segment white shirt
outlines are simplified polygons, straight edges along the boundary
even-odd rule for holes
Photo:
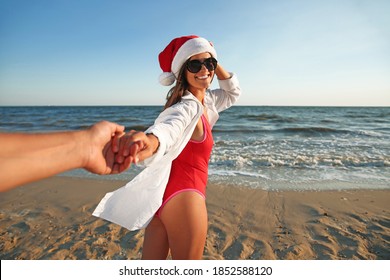
[[[93,213],[94,216],[102,218],[122,226],[130,230],[138,230],[147,226],[161,205],[165,189],[169,178],[172,161],[180,154],[190,139],[197,123],[203,112],[203,105],[188,90],[180,102],[164,110],[158,117],[153,125],[144,132],[149,133],[153,133],[159,140],[159,147],[156,153],[151,157],[145,160],[142,165],[148,166],[131,181],[124,186],[113,192],[107,193],[101,201]],[[226,80],[219,80],[220,89],[213,90],[207,90],[204,101],[204,105],[207,109],[210,126],[213,127],[219,117],[218,113],[232,106],[238,99],[241,93],[237,77],[231,73],[231,78]]]

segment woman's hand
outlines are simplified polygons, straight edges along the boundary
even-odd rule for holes
[[[116,161],[120,166],[119,173],[131,166],[132,163],[136,164],[140,161],[142,161],[151,156],[157,151],[159,144],[158,138],[152,134],[146,134],[143,132],[138,132],[133,130],[128,133],[118,136],[113,142],[113,150],[117,150]]]

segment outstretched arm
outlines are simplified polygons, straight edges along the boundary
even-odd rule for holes
[[[115,164],[115,153],[118,148],[116,145],[112,145],[111,141],[116,134],[123,133],[124,127],[114,123],[103,121],[91,126],[88,130],[47,133],[36,133],[32,134],[20,133],[0,133],[0,191],[4,191],[26,183],[52,176],[59,173],[72,169],[79,168],[84,168],[89,171],[98,174],[106,174],[117,173],[121,167]]]

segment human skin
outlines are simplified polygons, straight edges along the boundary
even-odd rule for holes
[[[102,121],[85,130],[47,133],[0,133],[0,191],[5,191],[27,183],[49,177],[65,171],[77,168],[83,168],[93,173],[100,175],[118,173],[121,168],[119,164],[115,162],[115,154],[119,149],[118,142],[113,140],[117,135],[124,132],[124,127],[120,125],[106,121]]]

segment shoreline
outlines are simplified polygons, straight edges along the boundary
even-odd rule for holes
[[[256,259],[275,260],[301,259],[305,260],[348,259],[390,259],[390,190],[374,189],[367,190],[287,191],[267,191],[242,187],[229,187],[210,184],[207,188],[207,204],[209,219],[209,228],[204,255],[204,259],[220,260],[224,259],[243,260]],[[105,193],[112,191],[124,185],[127,181],[89,179],[57,176],[14,189],[8,192],[0,193],[1,210],[0,215],[0,237],[1,259],[53,259],[57,260],[70,259],[140,259],[142,250],[143,230],[133,232],[91,215],[96,206]]]

